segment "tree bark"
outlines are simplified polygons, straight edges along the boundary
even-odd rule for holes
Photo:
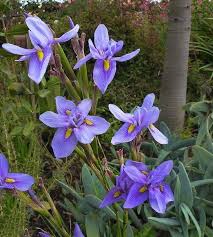
[[[186,102],[187,79],[188,65],[189,50],[189,46],[191,27],[191,8],[192,0],[170,0],[169,5],[169,18],[166,48],[163,74],[161,83],[160,98],[161,116],[161,120],[165,121],[170,129],[174,132],[183,128],[184,120],[184,114],[183,106]]]

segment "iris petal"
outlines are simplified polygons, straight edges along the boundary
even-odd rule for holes
[[[103,94],[104,94],[109,84],[110,84],[114,77],[116,72],[116,62],[114,61],[110,61],[110,67],[108,71],[107,72],[104,68],[104,61],[102,60],[96,60],[96,61],[93,72],[93,78],[96,85],[102,93]]]
[[[39,120],[43,122],[46,125],[53,128],[66,127],[70,124],[69,123],[67,117],[67,116],[59,114],[49,111],[46,112],[40,115]]]
[[[100,50],[104,50],[108,47],[109,41],[109,36],[108,31],[105,25],[101,24],[96,28],[94,35],[94,40],[96,48]]]
[[[113,187],[106,195],[103,200],[99,207],[99,208],[103,208],[110,205],[123,199],[123,196],[119,187]]]
[[[51,146],[52,144],[53,151],[56,158],[62,158],[67,157],[72,154],[78,142],[74,133],[68,138],[67,139],[65,138],[66,128],[58,128],[53,138],[52,142]]]
[[[109,123],[103,118],[96,116],[88,116],[85,118],[92,122],[92,125],[88,125],[88,129],[90,128],[92,132],[96,135],[98,135],[102,134],[106,132],[110,126],[110,123]]]
[[[133,208],[145,202],[148,198],[148,192],[141,193],[139,190],[141,189],[141,185],[139,184],[135,184],[131,187],[126,200],[123,207],[126,208]]]
[[[2,43],[2,48],[3,48],[7,51],[13,54],[22,55],[29,55],[35,52],[37,50],[33,49],[26,49],[9,43],[4,43],[3,45]]]
[[[151,124],[148,128],[151,134],[156,141],[161,144],[168,144],[168,138],[162,133],[153,125]]]
[[[79,25],[75,25],[75,27],[69,31],[65,33],[54,41],[57,43],[57,42],[62,43],[68,41],[77,35],[79,29]]]
[[[109,104],[109,109],[112,114],[113,114],[115,118],[123,122],[125,122],[132,123],[133,121],[133,115],[128,113],[124,113],[120,108],[115,105],[111,104]]]
[[[119,62],[123,62],[131,59],[137,55],[140,51],[140,49],[138,49],[130,53],[124,55],[120,57],[113,57],[115,58],[111,59]]]
[[[5,156],[1,153],[0,154],[0,180],[5,178],[7,176],[9,168],[9,165],[7,160]]]

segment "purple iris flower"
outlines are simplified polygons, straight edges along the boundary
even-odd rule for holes
[[[0,189],[16,189],[20,191],[25,191],[29,190],[34,183],[34,178],[31,176],[27,174],[19,173],[9,173],[9,166],[8,162],[6,158],[3,154],[0,154]]]
[[[74,37],[77,33],[79,29],[79,25],[76,25],[75,27],[58,38],[54,38],[52,31],[47,24],[42,21],[39,17],[28,16],[25,21],[29,29],[29,36],[32,44],[34,48],[32,49],[27,49],[8,43],[3,44],[2,47],[9,52],[13,54],[21,55],[20,59],[15,61],[23,61],[28,60],[29,62],[28,76],[34,81],[38,84],[42,79],[45,73],[51,57],[53,53],[52,52],[52,45],[58,43],[62,43],[67,41]]]
[[[152,94],[148,94],[144,99],[144,101],[141,107],[137,107],[133,113],[125,113],[115,105],[111,104],[109,105],[109,109],[114,116],[116,118],[124,123],[121,127],[115,134],[110,142],[114,145],[126,142],[129,142],[135,139],[137,135],[139,135],[143,129],[148,128],[148,129],[155,140],[161,144],[168,144],[168,139],[152,124],[154,123],[158,120],[160,111],[158,107],[153,106],[154,98],[155,100],[155,96],[152,92]]]
[[[110,125],[106,120],[100,117],[96,116],[92,116],[88,115],[92,105],[92,101],[89,99],[84,99],[76,106],[72,101],[68,100],[67,101],[64,97],[58,96],[56,98],[56,103],[57,113],[52,112],[48,111],[40,115],[39,119],[46,125],[53,128],[58,128],[53,138],[52,143],[52,147],[56,158],[61,158],[69,156],[73,151],[77,145],[78,141],[84,144],[88,144],[92,142],[95,136],[105,133],[108,129]]]
[[[116,184],[107,194],[103,200],[99,207],[102,208],[103,208],[112,204],[116,202],[118,202],[122,200],[126,200],[128,193],[130,189],[134,182],[131,180],[125,171],[125,167],[131,166],[136,167],[137,167],[142,170],[145,170],[146,168],[146,167],[143,163],[130,160],[127,160],[125,164],[126,165],[122,165],[120,171],[120,175],[116,177]]]
[[[114,78],[116,71],[116,62],[123,62],[131,59],[139,53],[140,49],[138,49],[128,54],[124,55],[120,57],[114,57],[114,55],[120,51],[123,47],[123,41],[119,41],[117,42],[112,39],[109,39],[108,31],[105,25],[101,24],[96,28],[94,35],[94,45],[91,39],[88,40],[89,45],[90,53],[83,58],[78,61],[74,68],[75,69],[79,68],[89,60],[93,58],[96,60],[93,72],[93,78],[96,85],[100,90],[104,94],[108,86]]]
[[[74,235],[74,237],[84,237],[84,236],[78,224],[75,224]]]
[[[39,232],[40,237],[51,237],[49,233],[45,232]]]
[[[141,171],[141,169],[133,166],[127,166],[124,170],[131,180],[135,182],[130,189],[128,195],[124,204],[124,208],[133,208],[143,203],[148,199],[151,206],[156,212],[161,213],[165,213],[167,203],[174,200],[174,196],[172,191],[169,185],[164,182],[165,177],[169,175],[173,167],[173,161],[169,160],[164,162],[152,171],[149,171],[145,165],[145,169]]]

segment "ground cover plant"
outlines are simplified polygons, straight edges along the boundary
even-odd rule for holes
[[[3,81],[2,85],[1,106],[2,130],[0,164],[0,190],[4,203],[3,210],[10,210],[10,206],[21,205],[16,217],[17,222],[8,223],[7,219],[3,219],[5,225],[12,226],[11,232],[0,232],[4,236],[28,236],[76,236],[139,236],[178,236],[213,236],[212,221],[213,150],[212,135],[213,117],[212,113],[213,103],[209,98],[209,90],[203,100],[185,104],[189,125],[191,129],[188,136],[183,133],[178,135],[170,131],[166,124],[159,119],[161,109],[156,104],[157,95],[151,90],[135,100],[140,102],[126,106],[120,105],[116,98],[103,99],[115,82],[123,64],[129,71],[135,67],[128,68],[129,63],[136,62],[143,49],[127,48],[122,37],[112,38],[106,24],[98,24],[88,42],[77,23],[70,18],[65,18],[68,22],[66,30],[58,35],[43,19],[25,12],[25,23],[20,28],[28,34],[22,46],[18,45],[5,29],[7,42],[2,44],[2,65],[13,64],[14,59],[13,55],[18,55],[16,65],[9,70],[1,70]],[[74,55],[70,62],[66,47],[62,48],[63,43],[71,41]],[[15,223],[26,222],[28,218],[30,222],[28,230],[18,229]],[[202,40],[201,46],[193,45],[198,50],[202,49]],[[40,166],[45,171],[41,174]],[[210,74],[208,69],[205,73]]]

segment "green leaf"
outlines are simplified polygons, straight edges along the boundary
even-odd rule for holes
[[[159,127],[161,132],[168,138],[170,138],[172,136],[171,132],[165,122],[160,122],[160,126]]]
[[[200,164],[203,171],[204,171],[208,168],[209,164],[212,164],[213,160],[213,154],[209,152],[205,149],[204,148],[197,145],[195,145],[192,149],[193,154],[196,160],[199,161]]]
[[[174,227],[178,227],[180,226],[180,222],[175,218],[162,218],[152,217],[148,217],[148,222],[158,229],[169,230],[169,228]]]
[[[183,206],[190,217],[195,226],[195,227],[197,230],[198,236],[201,237],[201,230],[199,225],[196,219],[192,213],[189,207],[184,203],[182,203],[182,207]]]
[[[182,162],[179,162],[179,172],[178,174],[180,182],[180,197],[179,195],[181,204],[182,202],[186,204],[191,208],[192,208],[193,204],[193,194],[191,184],[188,175]]]
[[[181,203],[180,206],[180,210],[181,210],[188,225],[190,225],[190,221],[188,213],[185,209],[184,205]]]
[[[39,97],[44,98],[48,96],[49,94],[50,96],[50,91],[46,89],[41,89],[43,90],[39,90],[38,93]]]
[[[17,126],[18,127],[14,127],[10,133],[11,136],[15,136],[23,134],[23,127]]]
[[[24,35],[28,33],[28,26],[27,28],[26,24],[16,24],[18,25],[14,25],[11,29],[6,32],[7,37],[8,36],[15,35]]]
[[[98,224],[100,220],[98,219],[97,215],[93,214],[89,214],[87,215],[86,216],[85,221],[85,225],[86,229],[87,237],[100,237],[99,229]]]
[[[205,179],[203,180],[199,180],[191,182],[191,186],[194,187],[205,185],[209,184],[213,184],[213,179]]]
[[[82,181],[84,189],[85,194],[95,194],[95,192],[93,182],[92,176],[89,170],[87,165],[85,164],[84,163],[82,170]]]
[[[32,122],[27,123],[24,128],[23,131],[23,135],[27,137],[27,136],[31,135],[31,134],[33,131],[35,127],[35,123],[31,121]]]
[[[134,237],[134,233],[130,224],[128,222],[127,227],[127,237]]]
[[[94,208],[98,209],[96,210],[101,210],[101,211],[106,213],[109,217],[115,220],[116,220],[116,215],[112,210],[112,209],[108,207],[101,209],[99,209],[100,203],[101,205],[102,200],[101,200],[95,196],[91,194],[87,195],[86,194],[85,198],[84,198],[87,203]]]
[[[151,224],[147,223],[145,224],[143,224],[143,226],[137,234],[136,237],[156,237],[156,232],[154,228],[153,228]]]
[[[83,197],[78,194],[72,187],[70,187],[66,184],[58,180],[56,180],[62,188],[63,188],[68,192],[75,198],[80,201],[83,200]]]
[[[182,235],[184,234],[182,233],[181,233],[173,229],[169,229],[169,231],[171,235],[171,237],[186,237]]]

